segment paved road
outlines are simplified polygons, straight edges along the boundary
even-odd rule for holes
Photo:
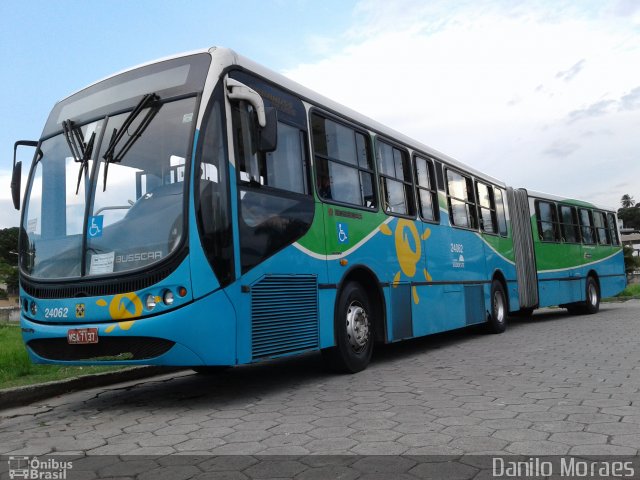
[[[570,317],[562,310],[543,310],[529,320],[513,320],[504,335],[484,335],[468,330],[382,347],[367,370],[356,375],[335,375],[324,372],[318,355],[237,368],[213,377],[184,373],[80,392],[19,409],[0,411],[0,455],[40,455],[48,453],[131,454],[213,453],[218,454],[399,454],[410,455],[435,454],[608,454],[637,455],[640,448],[640,300],[602,305],[599,315]]]

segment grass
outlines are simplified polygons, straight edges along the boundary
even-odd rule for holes
[[[640,298],[640,284],[635,284],[631,285],[627,285],[627,287],[622,292],[617,295],[617,297],[622,298],[632,298],[630,297],[637,298],[635,297]]]
[[[0,389],[66,379],[83,375],[112,371],[126,367],[91,366],[87,367],[73,367],[57,365],[38,365],[31,363],[21,336],[20,327],[14,324],[0,323]]]

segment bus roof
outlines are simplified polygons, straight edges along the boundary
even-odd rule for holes
[[[243,56],[228,48],[213,47],[209,50],[213,57],[219,59],[220,63],[239,66],[246,69],[274,82],[310,103],[362,125],[377,133],[396,141],[417,152],[421,152],[437,159],[450,166],[469,173],[478,178],[503,187],[507,187],[504,182],[460,162],[451,157],[386,126],[352,109],[330,99],[306,87]]]
[[[613,212],[615,213],[617,209],[606,206],[594,204],[583,200],[569,198],[541,192],[526,189],[529,197],[538,198],[544,200],[548,200],[556,202],[561,202],[577,206],[581,206],[586,207]]]

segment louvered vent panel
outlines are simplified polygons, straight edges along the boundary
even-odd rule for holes
[[[268,275],[251,287],[252,337],[252,355],[254,359],[276,356],[318,348],[318,328],[317,315],[318,311],[317,280],[315,276],[309,275]]]

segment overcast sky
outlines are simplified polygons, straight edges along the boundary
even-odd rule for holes
[[[0,77],[0,228],[18,225],[18,215],[11,206],[9,184],[14,140],[38,138],[52,105],[73,91],[121,69],[171,54],[216,45],[229,47],[319,92],[509,184],[618,207],[621,196],[627,193],[640,200],[640,0],[523,1],[327,0],[257,0],[168,2],[158,1],[1,1],[0,6],[0,59],[3,65]]]

